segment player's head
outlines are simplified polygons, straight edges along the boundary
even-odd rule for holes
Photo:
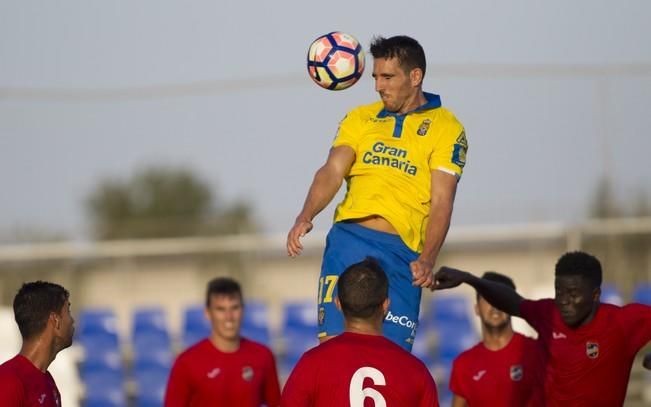
[[[26,341],[37,338],[46,331],[51,332],[55,351],[63,349],[71,345],[74,332],[74,321],[70,312],[69,292],[58,284],[42,281],[24,283],[14,298],[13,305],[15,319],[22,337]]]
[[[212,329],[212,334],[222,339],[231,340],[238,339],[243,315],[243,300],[241,288],[238,282],[230,278],[220,277],[212,280],[208,283],[206,294],[206,316],[210,321]]]
[[[477,292],[477,303],[475,307],[475,311],[482,323],[483,328],[489,331],[495,332],[499,332],[510,326],[511,320],[510,315],[494,307]],[[515,290],[516,288],[512,279],[507,276],[492,271],[488,271],[482,275],[482,279],[505,285]]]
[[[374,59],[397,59],[398,64],[403,71],[408,74],[414,69],[419,69],[424,77],[426,69],[426,59],[424,51],[421,45],[413,38],[406,36],[394,36],[389,38],[385,38],[380,36],[376,36],[371,40],[370,51]]]
[[[341,309],[346,319],[371,320],[377,318],[382,319],[388,308],[388,278],[375,258],[368,257],[364,260],[348,267],[340,276],[337,283],[337,302]]]
[[[596,257],[581,251],[565,253],[557,262],[555,270],[555,301],[564,322],[571,327],[577,327],[591,320],[599,304],[600,290],[602,279],[602,270],[600,262]]]
[[[395,36],[390,38],[376,37],[371,41],[370,50],[374,59],[373,76],[375,80],[375,89],[380,94],[386,110],[393,112],[405,113],[404,109],[409,102],[420,92],[426,68],[426,62],[424,50],[415,39],[405,36]]]

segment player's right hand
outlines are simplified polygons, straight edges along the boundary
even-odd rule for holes
[[[289,232],[287,238],[287,252],[290,257],[295,257],[301,254],[303,249],[303,245],[301,244],[300,239],[312,230],[313,226],[312,222],[305,220],[296,219],[296,222]]]
[[[467,273],[463,271],[448,267],[442,266],[434,275],[434,282],[431,288],[432,291],[436,290],[440,290],[452,288],[458,286],[462,283],[466,281],[466,277]]]

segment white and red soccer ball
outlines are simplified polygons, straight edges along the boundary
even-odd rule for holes
[[[358,81],[364,71],[365,61],[365,54],[359,42],[351,35],[336,31],[321,36],[312,42],[309,48],[307,58],[307,66],[308,72],[313,81],[323,88],[331,90],[342,90],[348,88]]]

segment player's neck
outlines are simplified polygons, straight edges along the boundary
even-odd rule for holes
[[[49,366],[54,360],[56,355],[56,351],[53,347],[53,344],[41,337],[26,341],[24,341],[19,354],[27,359],[38,369],[43,372],[46,372]]]
[[[421,88],[416,92],[409,98],[407,100],[403,106],[398,113],[400,114],[404,114],[412,111],[427,103],[427,100]]]
[[[344,323],[344,328],[346,332],[370,335],[382,335],[382,320],[372,322],[364,320],[354,320],[347,319]]]
[[[220,351],[226,353],[231,353],[235,352],[239,349],[241,341],[241,337],[238,336],[234,338],[225,338],[221,336],[216,335],[213,333],[209,339],[214,346]]]
[[[482,327],[482,341],[485,347],[490,350],[493,351],[501,350],[508,345],[513,337],[514,333],[512,326],[509,324],[502,328],[492,328]]]

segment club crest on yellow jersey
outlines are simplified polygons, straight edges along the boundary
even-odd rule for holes
[[[420,136],[425,136],[427,133],[429,129],[431,122],[431,120],[429,119],[425,119],[420,125],[417,131],[417,134]]]

